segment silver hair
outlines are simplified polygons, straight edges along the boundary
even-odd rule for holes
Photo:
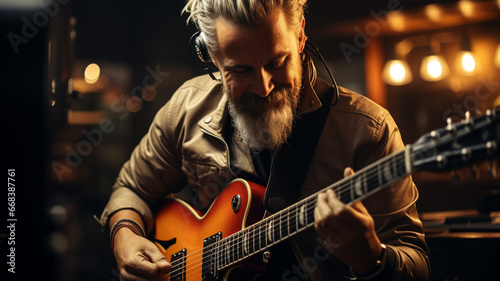
[[[203,33],[210,55],[217,49],[217,43],[215,31],[215,21],[221,17],[242,25],[253,26],[258,24],[276,7],[282,7],[288,22],[293,29],[299,32],[307,0],[188,0],[187,4],[181,12],[190,14],[186,22],[194,22],[198,29]]]

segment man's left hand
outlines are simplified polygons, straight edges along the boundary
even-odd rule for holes
[[[337,196],[333,190],[329,190],[318,195],[317,205],[314,212],[315,224],[315,228],[337,259],[351,267],[355,271],[360,274],[370,274],[374,269],[376,260],[380,257],[382,249],[381,243],[376,234],[373,219],[364,206],[360,201],[354,203],[349,205],[344,204]],[[351,168],[346,168],[344,172],[344,178],[354,173]]]

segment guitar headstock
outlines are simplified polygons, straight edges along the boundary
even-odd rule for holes
[[[456,123],[451,123],[449,120],[447,126],[441,129],[435,130],[423,136],[411,146],[411,159],[413,171],[431,171],[436,172],[453,170],[468,165],[487,160],[493,160],[500,155],[500,108],[493,110],[489,110],[482,116],[475,118],[470,118],[467,113],[466,119]]]

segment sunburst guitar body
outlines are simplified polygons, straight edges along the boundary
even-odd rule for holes
[[[244,267],[239,261],[240,257],[245,254],[243,249],[244,237],[228,237],[235,240],[223,246],[218,242],[231,235],[262,219],[264,213],[263,200],[265,188],[257,184],[240,179],[236,179],[227,186],[218,196],[205,214],[201,212],[182,200],[176,199],[170,199],[156,212],[156,228],[153,241],[173,266],[169,280],[226,280],[230,277],[234,280],[252,280],[260,273],[262,264],[254,263],[250,267],[247,262]],[[223,262],[227,270],[219,270]],[[258,272],[253,276],[248,273]],[[238,243],[242,243],[240,248]]]

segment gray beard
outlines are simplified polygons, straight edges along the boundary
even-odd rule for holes
[[[242,141],[250,147],[254,151],[258,152],[264,149],[276,149],[286,142],[292,131],[293,125],[300,96],[300,85],[294,88],[282,86],[274,89],[268,97],[264,98],[252,93],[243,95],[237,100],[231,100],[231,94],[224,85],[224,89],[229,98],[228,108],[233,121],[233,124]],[[257,112],[251,108],[257,104],[266,104]]]

